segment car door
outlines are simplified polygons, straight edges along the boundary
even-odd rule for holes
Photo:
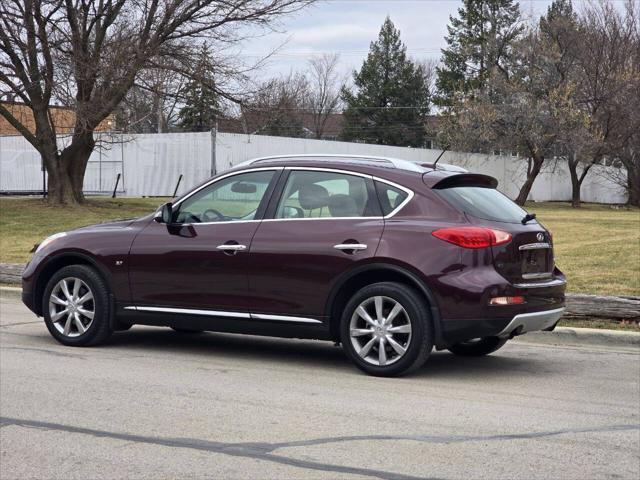
[[[252,243],[250,268],[251,315],[277,320],[280,316],[292,321],[306,317],[319,318],[323,316],[326,300],[338,277],[356,264],[374,256],[382,234],[384,223],[371,177],[340,170],[295,168],[285,170],[279,199],[273,199],[269,208],[271,219],[266,218],[259,226]]]
[[[132,246],[129,259],[130,265],[129,273],[132,301],[137,308],[142,310],[169,311],[173,308],[207,310],[221,312],[248,312],[248,282],[247,275],[248,257],[251,241],[263,215],[281,169],[256,169],[221,177],[190,194],[175,204],[171,225],[151,221],[137,237]]]

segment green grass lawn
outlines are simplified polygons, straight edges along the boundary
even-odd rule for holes
[[[540,221],[553,233],[557,265],[564,271],[569,279],[569,292],[609,295],[640,295],[640,209],[613,209],[607,206],[588,204],[579,209],[573,209],[567,203],[549,203],[533,203],[526,206],[528,210],[537,214]],[[13,198],[0,198],[0,263],[21,263],[29,259],[29,252],[34,245],[50,234],[89,224],[115,219],[136,217],[150,213],[165,200],[160,198],[134,198],[128,199],[91,198],[86,207],[51,207],[39,199]]]
[[[584,204],[580,209],[573,209],[567,202],[529,203],[526,208],[530,212],[536,213],[538,218],[553,234],[556,264],[568,277],[568,292],[606,295],[640,295],[640,209],[614,209],[609,206],[592,204]]]
[[[90,198],[87,205],[82,207],[58,207],[50,206],[41,199],[31,198],[0,198],[0,263],[22,263],[28,260],[32,247],[48,236],[54,233],[109,220],[139,217],[151,213],[166,200],[159,198],[128,198],[124,199],[98,198]]]

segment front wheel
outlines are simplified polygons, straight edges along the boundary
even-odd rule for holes
[[[369,374],[379,376],[397,376],[409,373],[423,365],[427,359],[433,347],[433,328],[429,312],[425,302],[418,293],[406,285],[389,282],[383,282],[367,286],[356,293],[346,306],[341,321],[341,341],[346,353],[359,368]]]
[[[448,348],[448,350],[456,355],[461,356],[474,357],[487,355],[496,351],[506,344],[508,339],[497,337],[484,337],[459,343]]]
[[[73,265],[62,268],[51,277],[44,291],[42,308],[46,326],[53,337],[62,344],[70,346],[84,346],[95,345],[103,342],[110,336],[113,331],[110,324],[110,314],[108,288],[101,276],[91,267],[84,265]]]

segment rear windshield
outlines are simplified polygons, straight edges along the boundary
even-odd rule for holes
[[[503,194],[493,188],[475,187],[457,187],[433,190],[460,211],[475,217],[488,220],[512,223],[520,223],[527,213],[527,212],[520,207]]]

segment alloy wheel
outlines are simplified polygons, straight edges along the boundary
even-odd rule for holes
[[[366,362],[374,365],[385,366],[395,363],[405,355],[410,343],[412,330],[410,319],[405,309],[398,301],[386,296],[374,296],[363,301],[355,310],[351,318],[349,329],[351,343],[357,354]]]
[[[49,311],[51,322],[58,332],[67,337],[77,337],[83,334],[88,330],[92,323],[95,315],[95,305],[93,293],[86,283],[78,277],[68,277],[60,280],[54,287],[51,292],[49,299]]]

